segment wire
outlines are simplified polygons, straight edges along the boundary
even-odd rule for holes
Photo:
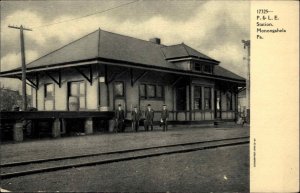
[[[136,0],[131,2],[130,2],[119,5],[115,7],[110,8],[105,10],[93,13],[85,15],[80,17],[74,18],[67,20],[62,21],[54,23],[52,23],[48,24],[35,27],[34,26],[34,30],[36,28],[40,28],[49,26],[58,24],[66,22],[72,21],[83,18],[98,14],[106,12],[111,10],[116,9],[120,7],[135,3],[141,0]]]

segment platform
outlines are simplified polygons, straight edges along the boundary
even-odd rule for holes
[[[249,127],[231,126],[226,126],[217,128],[211,127],[203,128],[195,127],[177,126],[166,132],[156,129],[151,132],[142,131],[137,133],[132,132],[118,133],[96,133],[93,135],[77,136],[53,139],[54,138],[40,140],[26,141],[22,143],[17,143],[1,144],[1,162],[2,164],[6,163],[32,160],[39,159],[44,159],[57,157],[70,156],[95,153],[123,150],[136,148],[157,146],[200,141],[208,140],[250,136]]]

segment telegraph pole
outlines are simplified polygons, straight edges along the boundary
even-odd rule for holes
[[[25,30],[29,31],[33,31],[31,29],[25,28],[21,25],[20,27],[12,26],[7,26],[10,28],[19,29],[20,31],[20,37],[21,53],[22,71],[22,95],[23,111],[26,111],[27,109],[27,102],[26,85],[26,65],[25,54],[24,37],[23,31]]]
[[[242,40],[242,42],[244,45],[244,49],[247,49],[247,58],[246,56],[247,64],[247,72],[246,87],[246,91],[247,107],[247,121],[250,122],[250,116],[249,118],[250,114],[250,40]]]

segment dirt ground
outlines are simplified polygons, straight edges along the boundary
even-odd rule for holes
[[[40,191],[79,192],[94,192],[98,191],[105,192],[197,192],[249,192],[249,145],[235,146],[204,150],[194,152],[177,154],[127,161],[95,166],[76,168],[41,174],[37,174],[3,180],[1,182],[1,187],[13,191]]]

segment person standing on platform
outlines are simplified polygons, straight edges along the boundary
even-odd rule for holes
[[[135,106],[133,111],[131,112],[132,120],[132,130],[136,132],[138,132],[139,126],[139,122],[141,117],[141,113],[139,109],[138,110],[136,106]]]
[[[168,129],[168,123],[167,123],[169,115],[169,111],[167,109],[166,105],[163,105],[163,108],[161,114],[161,123],[163,127],[163,131],[167,131]]]
[[[117,126],[117,132],[124,132],[125,126],[124,124],[125,118],[124,110],[122,109],[122,105],[120,104],[119,103],[118,108],[115,113],[115,117]]]
[[[145,120],[144,124],[146,132],[147,131],[149,131],[149,126],[151,127],[151,131],[153,131],[153,125],[154,111],[152,109],[150,104],[148,104],[147,109],[145,112]]]

